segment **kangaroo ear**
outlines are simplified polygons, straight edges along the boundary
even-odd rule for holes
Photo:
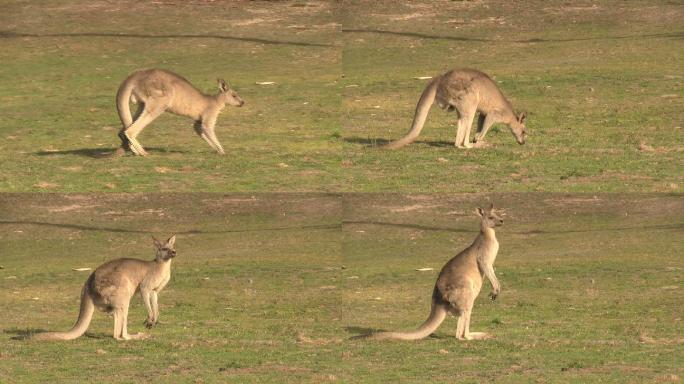
[[[484,217],[485,213],[483,209],[479,207],[477,207],[475,211],[476,214],[480,217]]]
[[[227,91],[229,89],[229,85],[228,84],[224,79],[218,78],[217,81],[219,86],[219,90],[220,90],[223,92]]]
[[[492,201],[490,204],[489,210],[490,212],[494,210],[494,206]]]
[[[525,123],[524,122],[526,118],[526,112],[521,112],[518,117],[518,121],[521,123]]]
[[[173,235],[167,241],[167,245],[171,247],[173,247],[175,243],[176,237],[177,236]]]
[[[155,247],[159,249],[162,248],[163,244],[153,236],[152,237]]]

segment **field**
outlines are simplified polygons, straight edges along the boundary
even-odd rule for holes
[[[682,382],[684,258],[684,5],[680,0],[532,1],[476,0],[395,1],[99,0],[1,0],[0,5],[0,340],[0,384],[60,382],[285,383],[462,383],[661,383]],[[35,332],[68,330],[77,319],[80,291],[92,268],[119,257],[154,259],[152,237],[165,238],[177,234],[171,282],[160,295],[161,323],[151,330],[144,329],[145,311],[139,294],[132,299],[128,331],[149,333],[145,341],[116,342],[112,337],[113,317],[97,311],[86,335],[68,343],[30,340]],[[471,329],[492,334],[489,340],[460,342],[455,339],[456,320],[449,317],[433,335],[417,342],[380,342],[355,337],[377,330],[412,330],[427,318],[433,285],[441,267],[477,237],[479,225],[473,209],[493,202],[504,211],[506,224],[497,231],[501,246],[495,268],[503,289],[496,302],[486,299],[491,287],[487,281],[474,308]],[[115,96],[123,79],[140,68],[163,68],[180,74],[205,93],[216,94],[218,78],[225,78],[247,104],[240,108],[225,106],[215,130],[227,154],[219,156],[195,133],[191,118],[165,113],[146,127],[138,138],[150,156],[121,155]],[[490,75],[519,112],[527,112],[527,144],[518,145],[506,126],[494,124],[481,148],[455,149],[456,115],[434,106],[417,141],[393,152],[379,147],[408,133],[419,98],[431,77],[460,66],[479,69]]]
[[[159,191],[261,191],[338,190],[341,153],[339,123],[340,97],[337,84],[339,77],[339,49],[334,46],[340,34],[331,5],[324,3],[251,3],[190,1],[120,2],[93,1],[3,1],[0,5],[0,76],[3,85],[0,89],[0,158],[3,168],[0,178],[0,191],[54,191],[67,192],[100,191],[152,192]],[[220,157],[195,133],[190,119],[165,113],[144,130],[139,139],[151,154],[148,158],[114,156],[120,124],[115,105],[115,95],[120,83],[134,69],[160,67],[179,73],[207,93],[217,92],[216,78],[224,77],[247,103],[243,108],[227,107],[219,117],[216,132],[228,155]],[[272,85],[259,85],[255,83],[276,82]]]
[[[0,3],[0,79],[0,163],[0,192],[41,191],[64,192],[331,191],[478,192],[489,191],[555,191],[682,192],[684,79],[681,56],[684,10],[679,2],[562,2],[446,1],[424,2],[366,1],[322,2],[157,1],[153,2],[53,1],[39,3],[13,0]],[[248,103],[242,108],[228,107],[218,120],[217,133],[228,153],[218,157],[193,131],[190,119],[165,114],[144,130],[139,140],[151,151],[148,158],[114,156],[120,123],[113,103],[117,87],[130,71],[145,67],[162,67],[180,73],[206,92],[214,92],[216,77],[225,77]],[[492,75],[517,108],[528,111],[528,144],[519,147],[504,126],[493,126],[484,148],[465,151],[453,149],[455,116],[434,108],[417,143],[395,152],[379,151],[377,145],[401,136],[408,130],[416,103],[427,81],[414,77],[432,76],[453,67],[476,67]]]
[[[2,261],[0,272],[0,323],[7,340],[0,344],[0,383],[163,381],[204,383],[221,382],[257,383],[384,382],[676,382],[683,374],[681,358],[684,347],[681,306],[684,203],[680,196],[659,194],[521,194],[510,195],[292,194],[97,194],[4,194],[0,199],[0,238]],[[111,337],[112,319],[98,311],[86,336],[70,342],[46,343],[20,339],[34,331],[68,329],[76,319],[80,288],[88,275],[72,268],[95,267],[105,260],[125,256],[149,259],[153,257],[150,235],[165,236],[179,234],[170,285],[160,294],[161,325],[149,331],[151,338],[141,342],[115,342]],[[457,342],[453,337],[456,320],[448,318],[433,337],[414,343],[349,340],[353,336],[375,329],[412,329],[427,316],[430,292],[440,266],[474,239],[478,225],[472,209],[491,200],[506,211],[505,224],[497,233],[501,246],[496,266],[504,290],[495,303],[486,299],[487,284],[475,306],[472,329],[491,333],[495,338],[482,342]],[[129,318],[131,332],[143,331],[144,309],[138,296],[134,297]]]
[[[552,1],[438,1],[432,2],[354,1],[344,7],[342,65],[345,76],[343,86],[344,174],[352,191],[474,192],[499,191],[655,191],[683,191],[683,154],[684,64],[682,58],[684,9],[680,2]],[[432,76],[457,67],[477,68],[493,76],[515,107],[528,112],[528,141],[520,147],[504,125],[495,125],[487,136],[485,149],[455,150],[456,116],[433,106],[418,142],[394,152],[379,151],[376,146],[401,137],[409,130],[417,101],[428,81],[414,78]]]

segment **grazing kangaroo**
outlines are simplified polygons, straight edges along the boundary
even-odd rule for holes
[[[166,110],[176,114],[186,116],[195,120],[194,127],[198,135],[220,154],[226,154],[215,134],[215,125],[218,115],[226,104],[241,107],[245,103],[224,79],[218,79],[219,93],[215,95],[205,95],[184,78],[171,72],[159,69],[149,69],[134,72],[123,81],[117,93],[117,109],[123,126],[119,134],[122,144],[120,153],[124,153],[128,149],[137,155],[148,155],[145,150],[138,141],[137,137],[144,128]],[[135,116],[131,116],[129,101],[139,104]]]
[[[140,339],[147,336],[141,333],[132,335],[127,333],[127,319],[130,300],[137,290],[140,290],[148,315],[145,324],[148,329],[152,327],[158,322],[159,314],[157,295],[166,285],[170,278],[171,261],[177,255],[174,248],[175,234],[164,243],[154,239],[156,250],[156,260],[150,261],[128,258],[123,258],[112,260],[101,265],[90,275],[82,290],[81,297],[80,313],[77,321],[70,331],[64,332],[49,332],[35,334],[32,338],[38,340],[70,340],[80,337],[87,329],[91,321],[95,306],[107,312],[113,312],[114,318],[114,326],[113,337],[118,340]]]
[[[523,112],[516,115],[510,102],[503,94],[493,80],[484,73],[473,69],[455,69],[436,77],[432,80],[423,92],[417,105],[411,129],[403,138],[386,144],[383,148],[396,149],[404,146],[414,141],[421,132],[432,104],[437,101],[441,108],[449,111],[456,110],[458,115],[457,130],[455,146],[459,148],[471,148],[469,137],[473,120],[477,112],[481,113],[478,120],[478,132],[474,139],[475,143],[482,141],[490,127],[496,123],[503,123],[508,125],[518,144],[525,144],[525,120],[527,115]]]
[[[459,316],[457,326],[456,337],[460,340],[483,339],[490,336],[484,332],[469,332],[470,319],[474,302],[481,289],[484,275],[488,278],[493,287],[490,297],[494,301],[500,292],[500,284],[494,272],[493,265],[497,255],[499,245],[495,235],[494,227],[502,225],[503,221],[494,210],[493,205],[488,209],[477,208],[476,213],[481,218],[480,233],[471,245],[447,262],[441,271],[434,288],[432,296],[431,311],[428,319],[413,332],[380,332],[364,336],[374,339],[386,339],[415,340],[425,338],[436,330],[443,321],[448,313]]]

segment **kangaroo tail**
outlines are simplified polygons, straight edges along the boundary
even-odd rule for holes
[[[131,76],[126,79],[121,85],[118,90],[117,94],[116,99],[117,110],[124,129],[129,127],[133,122],[129,103],[131,98],[132,92],[135,87],[135,82]]]
[[[376,340],[396,339],[401,340],[418,340],[427,337],[437,329],[444,320],[447,314],[447,309],[444,305],[433,302],[432,305],[430,314],[427,320],[414,331],[410,332],[379,332],[368,335],[368,338]]]
[[[417,105],[412,125],[410,131],[402,138],[391,142],[383,146],[382,148],[389,149],[398,149],[414,141],[420,133],[423,127],[430,109],[435,99],[439,77],[437,77],[431,81],[431,83],[426,87],[421,96]]]
[[[71,340],[79,337],[84,334],[90,324],[95,307],[94,303],[88,292],[88,283],[86,283],[82,291],[79,317],[72,329],[66,332],[49,332],[39,333],[33,336],[32,339],[37,340]]]

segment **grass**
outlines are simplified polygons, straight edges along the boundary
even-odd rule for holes
[[[0,163],[0,191],[100,192],[223,191],[475,192],[484,191],[684,192],[682,150],[683,64],[680,60],[683,8],[675,2],[581,2],[570,5],[560,2],[358,2],[210,2],[170,3],[52,1],[40,4],[18,0],[4,2],[1,6],[0,54],[2,86],[0,97]],[[153,154],[148,158],[111,156],[118,144],[119,121],[113,104],[117,87],[129,72],[142,67],[161,67],[176,71],[207,92],[214,92],[216,77],[226,77],[248,103],[241,109],[228,107],[218,120],[217,133],[229,154],[219,157],[194,133],[189,119],[165,114],[147,128],[139,139]],[[488,148],[465,151],[453,148],[455,117],[435,107],[418,142],[395,152],[379,151],[377,145],[402,136],[408,130],[417,100],[426,82],[413,77],[433,75],[454,67],[476,67],[492,75],[517,108],[528,111],[529,143],[519,147],[504,126],[494,126],[487,138]],[[256,85],[264,80],[277,82],[271,86]]]
[[[657,192],[682,191],[682,121],[684,64],[678,58],[684,33],[678,20],[684,15],[680,5],[670,2],[649,3],[641,2],[576,2],[571,5],[559,2],[376,2],[353,2],[344,8],[342,66],[345,73],[343,115],[345,177],[351,178],[348,191],[472,192],[493,191],[574,191],[581,192],[650,191]],[[379,151],[377,146],[401,137],[409,130],[416,103],[428,81],[414,78],[435,75],[457,67],[475,67],[492,75],[517,109],[528,111],[528,144],[518,147],[506,126],[495,126],[486,139],[489,145],[484,149],[456,150],[453,146],[456,130],[456,116],[433,107],[418,142],[393,152]]]
[[[39,5],[22,0],[1,4],[3,30],[0,34],[0,78],[4,79],[0,95],[0,161],[3,165],[0,191],[55,191],[66,192],[101,191],[151,192],[160,191],[327,191],[339,188],[341,151],[338,115],[340,96],[336,86],[339,70],[339,49],[334,46],[340,30],[333,18],[332,4],[268,3],[210,5],[164,3],[55,1]],[[165,114],[145,129],[139,139],[151,152],[150,158],[112,156],[118,144],[117,134],[120,124],[113,99],[120,83],[134,69],[159,66],[181,74],[205,92],[216,93],[216,77],[225,77],[247,103],[243,108],[227,107],[217,121],[217,134],[228,154],[220,157],[194,133],[191,119]],[[256,85],[269,80],[276,85]]]
[[[153,258],[150,237],[178,233],[178,257],[173,266],[171,282],[160,296],[161,326],[150,331],[151,339],[139,342],[115,342],[111,337],[112,318],[97,312],[86,336],[70,342],[49,343],[9,339],[0,344],[0,381],[4,383],[73,382],[92,381],[112,383],[151,380],[182,382],[433,382],[668,382],[682,376],[681,297],[684,208],[681,195],[651,194],[520,194],[417,195],[389,194],[85,194],[3,194],[0,199],[1,246],[0,299],[4,304],[0,319],[6,339],[38,330],[67,330],[76,318],[79,292],[88,272],[75,272],[72,268],[93,267],[115,257]],[[504,289],[496,302],[487,301],[488,283],[474,309],[472,330],[490,332],[495,338],[482,342],[458,342],[454,339],[455,319],[448,318],[434,336],[414,343],[349,340],[351,336],[373,329],[413,329],[427,316],[430,293],[440,266],[475,238],[477,222],[472,208],[491,200],[506,210],[505,225],[497,231],[501,247],[495,268]],[[133,297],[129,331],[142,332],[145,315],[139,296]],[[426,266],[435,270],[426,272],[415,271]]]
[[[42,1],[10,0],[0,3],[0,289],[1,303],[0,383],[87,382],[117,383],[147,381],[195,383],[448,382],[676,382],[684,375],[681,300],[684,242],[682,111],[684,67],[681,57],[684,10],[677,1],[538,1],[284,1]],[[85,337],[65,343],[42,343],[22,338],[40,330],[67,330],[76,320],[80,288],[89,273],[74,271],[120,257],[153,258],[150,235],[179,235],[170,285],[160,294],[161,322],[143,342],[116,342],[111,338],[112,318],[97,312]],[[496,269],[504,289],[495,303],[486,299],[488,284],[474,307],[472,330],[490,332],[495,338],[481,342],[456,342],[454,319],[449,319],[430,338],[411,343],[350,340],[353,336],[376,329],[409,330],[427,317],[431,289],[441,266],[477,236],[473,207],[491,200],[506,210],[506,224],[497,232],[501,246]],[[228,155],[219,157],[193,132],[191,120],[166,113],[139,136],[150,157],[114,156],[120,124],[113,99],[120,82],[134,69],[159,66],[181,74],[203,91],[214,93],[216,77],[225,77],[247,103],[243,108],[226,107],[216,127]],[[493,126],[482,149],[456,150],[454,117],[434,107],[418,141],[398,151],[380,151],[377,146],[406,133],[425,81],[414,78],[434,75],[454,67],[474,67],[491,74],[518,109],[528,111],[528,143],[519,147],[504,126]],[[129,318],[130,332],[143,331],[144,310],[136,295]]]
[[[291,382],[301,378],[313,379],[331,370],[332,363],[316,368],[310,356],[320,353],[313,345],[298,342],[297,336],[331,337],[337,330],[326,325],[337,311],[336,290],[327,287],[336,285],[340,264],[340,206],[334,195],[203,195],[199,194],[143,195],[20,195],[2,195],[2,275],[3,329],[7,338],[38,329],[69,329],[78,314],[78,292],[89,273],[72,271],[78,267],[96,267],[104,261],[119,257],[154,258],[150,235],[159,237],[177,233],[178,256],[173,265],[171,283],[160,295],[161,326],[151,331],[152,338],[140,343],[117,343],[111,337],[113,319],[97,311],[88,334],[72,343],[39,343],[23,341],[3,341],[0,353],[0,382],[40,383],[47,380],[63,382],[125,382],[160,379],[177,382],[199,382],[198,378],[206,377],[206,382],[277,382],[284,374]],[[144,309],[138,294],[132,302],[129,324],[130,333],[143,331]]]

